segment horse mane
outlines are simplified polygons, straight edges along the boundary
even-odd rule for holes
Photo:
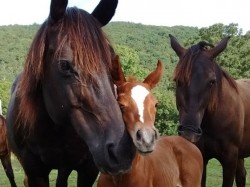
[[[143,80],[142,82],[142,80],[138,80],[134,75],[129,75],[126,80],[126,83],[125,84],[129,83],[142,85],[144,86],[145,88],[145,85],[143,85]]]
[[[190,47],[187,51],[185,55],[181,58],[174,71],[173,78],[173,79],[176,83],[189,84],[191,76],[193,63],[200,54],[200,53],[204,51],[209,50],[209,47],[214,47],[213,45],[208,43],[204,41],[202,41],[197,44]],[[220,97],[221,90],[222,78],[223,77],[228,81],[229,85],[233,88],[238,92],[237,84],[235,80],[226,72],[213,60],[211,62],[216,72],[217,78],[217,87],[211,90],[211,97],[210,102],[208,106],[208,109],[212,111],[213,110],[217,107],[219,97]]]
[[[48,19],[43,23],[35,36],[28,53],[18,88],[17,94],[20,99],[20,105],[18,117],[18,120],[26,126],[31,126],[36,120],[39,108],[41,108],[42,104],[39,100],[42,92],[42,87],[41,83],[44,77],[45,65],[45,55],[49,49],[48,35],[51,29],[58,30],[58,35],[53,40],[57,41],[56,45],[55,54],[52,58],[59,58],[63,51],[63,47],[65,44],[69,44],[73,52],[73,65],[80,69],[84,69],[84,74],[78,75],[89,84],[97,82],[95,76],[103,70],[103,66],[107,68],[111,68],[111,52],[110,50],[111,46],[107,37],[102,30],[99,22],[91,15],[85,11],[76,7],[67,8],[67,9],[62,20],[52,26]],[[103,62],[109,62],[106,64]]]

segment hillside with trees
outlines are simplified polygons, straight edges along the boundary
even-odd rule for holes
[[[171,49],[168,35],[172,34],[185,46],[189,46],[201,40],[204,40],[214,45],[225,36],[231,36],[229,44],[226,50],[221,54],[217,60],[220,65],[235,78],[250,78],[250,31],[243,35],[241,30],[237,24],[228,24],[230,25],[216,24],[206,28],[189,27],[179,26],[172,27],[154,26],[150,26],[126,22],[110,22],[104,29],[116,51],[120,56],[126,75],[134,75],[140,79],[144,78],[148,72],[155,68],[158,59],[162,60],[165,66],[165,70],[163,78],[159,86],[154,91],[160,103],[157,114],[157,126],[162,134],[174,134],[178,120],[177,110],[175,104],[174,83],[171,77],[178,59],[173,50]],[[0,26],[0,98],[3,102],[3,109],[4,115],[6,114],[8,102],[10,95],[11,84],[16,76],[22,69],[28,49],[35,34],[40,25],[35,25],[25,26],[16,25],[10,26]]]

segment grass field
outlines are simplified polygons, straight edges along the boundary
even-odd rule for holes
[[[207,183],[207,187],[220,187],[222,182],[222,172],[220,164],[215,160],[214,159],[209,162],[208,169]],[[15,176],[15,179],[18,187],[24,187],[23,183],[24,173],[19,163],[16,159],[17,158],[12,157],[12,163]],[[10,185],[7,176],[6,176],[4,171],[2,165],[0,167],[0,187],[10,187]],[[69,179],[69,187],[76,187],[76,172],[73,171]],[[50,186],[53,187],[55,186],[57,171],[53,170],[50,175]],[[245,165],[248,172],[250,172],[250,157],[249,159],[245,159]],[[250,174],[248,174],[247,177],[247,182],[246,186],[250,186]],[[95,185],[92,187],[96,187],[96,183]]]

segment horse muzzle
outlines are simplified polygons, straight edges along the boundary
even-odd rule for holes
[[[193,143],[197,143],[195,142],[199,141],[200,138],[202,134],[202,129],[200,128],[196,128],[192,126],[189,126],[179,125],[177,131],[178,129],[178,134],[189,141]]]
[[[134,143],[136,147],[139,152],[139,153],[143,154],[147,154],[153,152],[155,147],[155,143],[158,138],[158,131],[156,129],[152,128],[140,128],[138,130],[133,138]]]

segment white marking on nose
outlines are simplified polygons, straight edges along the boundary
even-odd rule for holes
[[[144,109],[144,101],[146,97],[149,93],[149,91],[144,87],[140,85],[136,85],[138,86],[133,87],[131,91],[131,96],[134,100],[137,106],[139,112],[140,120],[143,124],[144,122],[144,115],[143,117]]]

